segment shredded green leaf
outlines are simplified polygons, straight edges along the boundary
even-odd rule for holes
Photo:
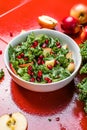
[[[4,73],[3,69],[0,69],[0,79],[2,79],[4,75]]]

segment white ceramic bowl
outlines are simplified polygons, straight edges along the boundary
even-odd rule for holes
[[[62,32],[46,29],[37,29],[35,30],[31,30],[18,35],[19,36],[17,36],[10,41],[6,48],[4,56],[5,66],[6,64],[7,69],[11,76],[14,81],[19,85],[29,90],[40,92],[48,92],[52,91],[57,90],[65,86],[71,82],[76,75],[80,67],[81,63],[81,59],[80,50],[78,46],[74,40],[68,36],[63,33],[60,33]],[[33,32],[36,34],[41,34],[41,33],[54,37],[58,37],[63,43],[68,45],[69,49],[73,52],[73,57],[75,64],[75,69],[73,73],[67,78],[63,80],[56,82],[43,84],[39,83],[36,83],[25,81],[13,73],[11,69],[10,70],[9,62],[8,51],[9,45],[13,45],[12,46],[16,45],[22,41],[25,41],[26,38],[29,33],[30,33]]]

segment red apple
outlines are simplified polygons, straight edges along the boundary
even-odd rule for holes
[[[75,34],[79,32],[81,28],[80,29],[79,21],[73,17],[71,16],[67,16],[69,17],[66,17],[62,20],[61,25],[62,30],[63,29],[66,34]]]
[[[83,43],[86,39],[87,41],[87,26],[85,26],[82,30],[82,32],[80,36],[80,37]]]
[[[73,6],[70,11],[70,16],[71,16],[78,19],[80,23],[81,24],[85,24],[87,21],[87,6],[83,4],[77,4]]]

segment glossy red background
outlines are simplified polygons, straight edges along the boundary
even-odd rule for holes
[[[33,29],[40,28],[37,21],[38,16],[43,15],[43,14],[48,15],[54,18],[59,21],[59,23],[56,28],[57,30],[61,31],[60,24],[61,21],[64,17],[69,15],[69,12],[72,6],[79,3],[87,4],[87,0],[74,0],[76,1],[70,0],[65,1],[63,0],[60,1],[56,0],[52,0],[54,1],[48,0],[13,0],[15,1],[7,0],[0,0],[0,50],[2,50],[2,55],[0,55],[0,68],[4,68],[5,75],[1,82],[0,83],[0,116],[6,113],[10,113],[18,111],[22,112],[26,117],[28,121],[28,130],[87,130],[87,116],[84,112],[83,107],[83,103],[78,100],[78,95],[76,91],[75,84],[80,81],[81,78],[78,74],[77,76],[69,85],[60,90],[54,92],[44,93],[31,92],[19,86],[13,81],[8,73],[4,63],[4,51],[8,42],[23,30],[28,30]],[[73,39],[77,42],[78,45],[81,42],[79,37]]]

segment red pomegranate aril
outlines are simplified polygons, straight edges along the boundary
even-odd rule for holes
[[[13,37],[13,33],[11,32],[10,31],[10,36]]]
[[[54,65],[55,66],[59,64],[59,61],[55,60]]]
[[[19,55],[23,58],[24,57],[24,53],[22,53]]]
[[[31,64],[28,68],[28,70],[32,71],[32,67]]]
[[[38,43],[38,41],[34,41],[33,46],[33,47],[37,47]]]
[[[41,62],[42,65],[46,63],[45,62],[43,59]]]
[[[45,57],[42,55],[40,55],[39,58],[42,59]]]
[[[41,78],[40,77],[36,77],[36,79],[39,83],[41,80]]]
[[[0,56],[2,54],[2,50],[0,50]]]
[[[28,60],[28,57],[26,57],[22,58],[26,61]]]
[[[59,48],[61,48],[61,45],[56,46]]]
[[[53,66],[51,65],[47,65],[47,68],[51,70],[52,70]]]
[[[49,42],[48,38],[47,40],[46,38],[45,43],[48,44]]]
[[[42,48],[46,48],[47,44],[46,46],[46,43],[43,43],[42,46]]]
[[[45,77],[44,80],[48,81],[50,79],[47,77]]]
[[[53,81],[50,79],[49,78],[48,83],[51,83]]]
[[[59,46],[60,44],[60,42],[57,42],[56,45]]]
[[[22,58],[21,55],[18,55],[17,58],[20,59]]]
[[[41,63],[41,59],[37,59],[39,60],[37,62],[39,66]]]
[[[28,69],[28,70],[27,72],[30,76],[32,71]]]
[[[35,75],[33,74],[35,73],[30,70],[29,69],[27,73],[31,76]]]
[[[34,76],[34,72],[31,71],[31,76]]]
[[[35,78],[33,77],[31,77],[30,82],[35,82]]]
[[[42,76],[42,72],[43,71],[39,70],[37,76],[41,78]]]
[[[50,78],[46,77],[44,79],[47,83],[51,83],[52,81]]]

